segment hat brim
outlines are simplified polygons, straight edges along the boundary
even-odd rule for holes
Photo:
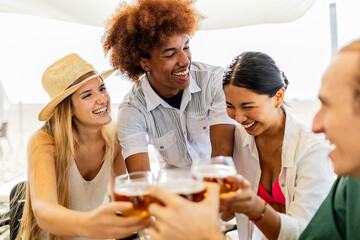
[[[101,77],[103,80],[113,73],[117,69],[111,69],[98,74],[93,75],[85,79],[79,83],[67,89],[63,92],[50,101],[40,112],[38,116],[38,120],[41,121],[45,121],[47,120],[53,115],[55,107],[60,103],[67,97],[69,96],[82,86],[84,84],[88,81],[98,77]]]

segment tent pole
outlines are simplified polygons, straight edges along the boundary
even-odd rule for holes
[[[331,58],[332,60],[335,56],[338,50],[338,42],[337,23],[336,6],[336,2],[330,2],[329,7],[330,26],[331,48]]]

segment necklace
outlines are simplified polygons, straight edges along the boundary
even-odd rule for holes
[[[276,153],[278,152],[278,151],[281,147],[283,143],[283,140],[281,141],[279,145],[278,145],[274,151],[270,152],[270,153],[263,150],[258,143],[255,137],[255,142],[257,147],[259,151],[266,155],[271,156],[272,156]]]

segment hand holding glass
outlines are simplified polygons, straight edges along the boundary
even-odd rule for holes
[[[233,161],[232,157],[224,156],[214,157],[205,159],[201,159],[194,161],[191,169],[193,176],[207,182],[214,182],[219,184],[220,188],[220,196],[224,196],[229,193],[238,190],[238,186],[234,183],[227,180],[227,177],[236,175],[236,170]]]
[[[133,208],[120,213],[124,216],[148,216],[148,206],[154,201],[150,194],[150,186],[154,183],[154,179],[152,173],[143,171],[145,172],[135,172],[118,176],[115,178],[115,182],[114,193],[116,201],[127,201],[133,203]]]

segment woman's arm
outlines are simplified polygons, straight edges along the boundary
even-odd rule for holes
[[[148,224],[147,219],[141,218],[124,218],[116,216],[116,212],[130,208],[131,204],[119,202],[103,205],[89,212],[80,212],[66,208],[58,204],[58,202],[54,156],[54,146],[45,138],[36,137],[31,141],[28,155],[29,161],[29,178],[31,202],[35,218],[40,228],[59,236],[71,236],[75,237],[80,236],[92,238],[118,238],[127,236],[140,229]]]
[[[214,156],[233,156],[234,136],[235,125],[227,124],[217,124],[219,125],[214,125],[210,126],[210,138],[212,147],[212,151],[211,155]]]
[[[112,168],[110,182],[110,191],[112,199],[114,199],[113,192],[114,187],[114,183],[115,177],[123,174],[127,173],[127,170],[126,165],[121,153],[121,146],[118,139],[117,140],[115,144],[115,151]]]
[[[287,214],[278,213],[267,204],[266,211],[261,220],[254,222],[267,238],[272,239],[294,239],[298,238],[303,229],[304,229],[327,195],[332,185],[334,179],[330,160],[327,158],[328,148],[323,145],[317,144],[304,150],[297,162],[297,166],[296,177],[293,189],[292,199],[290,199]],[[239,183],[241,189],[237,192],[221,198],[221,210],[228,213],[232,211],[245,214],[250,218],[255,219],[259,217],[264,209],[264,201],[253,192],[248,181],[238,175],[236,178],[229,177],[229,180]]]
[[[230,193],[223,197],[221,197],[221,201],[220,210],[227,213],[231,212],[242,213],[248,216],[249,218],[254,220],[254,222],[263,233],[268,239],[277,239],[280,231],[280,217],[278,213],[271,206],[267,205],[265,207],[265,201],[258,196],[251,190],[251,186],[249,182],[244,178],[240,174],[236,176],[228,177],[229,181],[235,182],[239,187],[239,191],[232,193]]]

